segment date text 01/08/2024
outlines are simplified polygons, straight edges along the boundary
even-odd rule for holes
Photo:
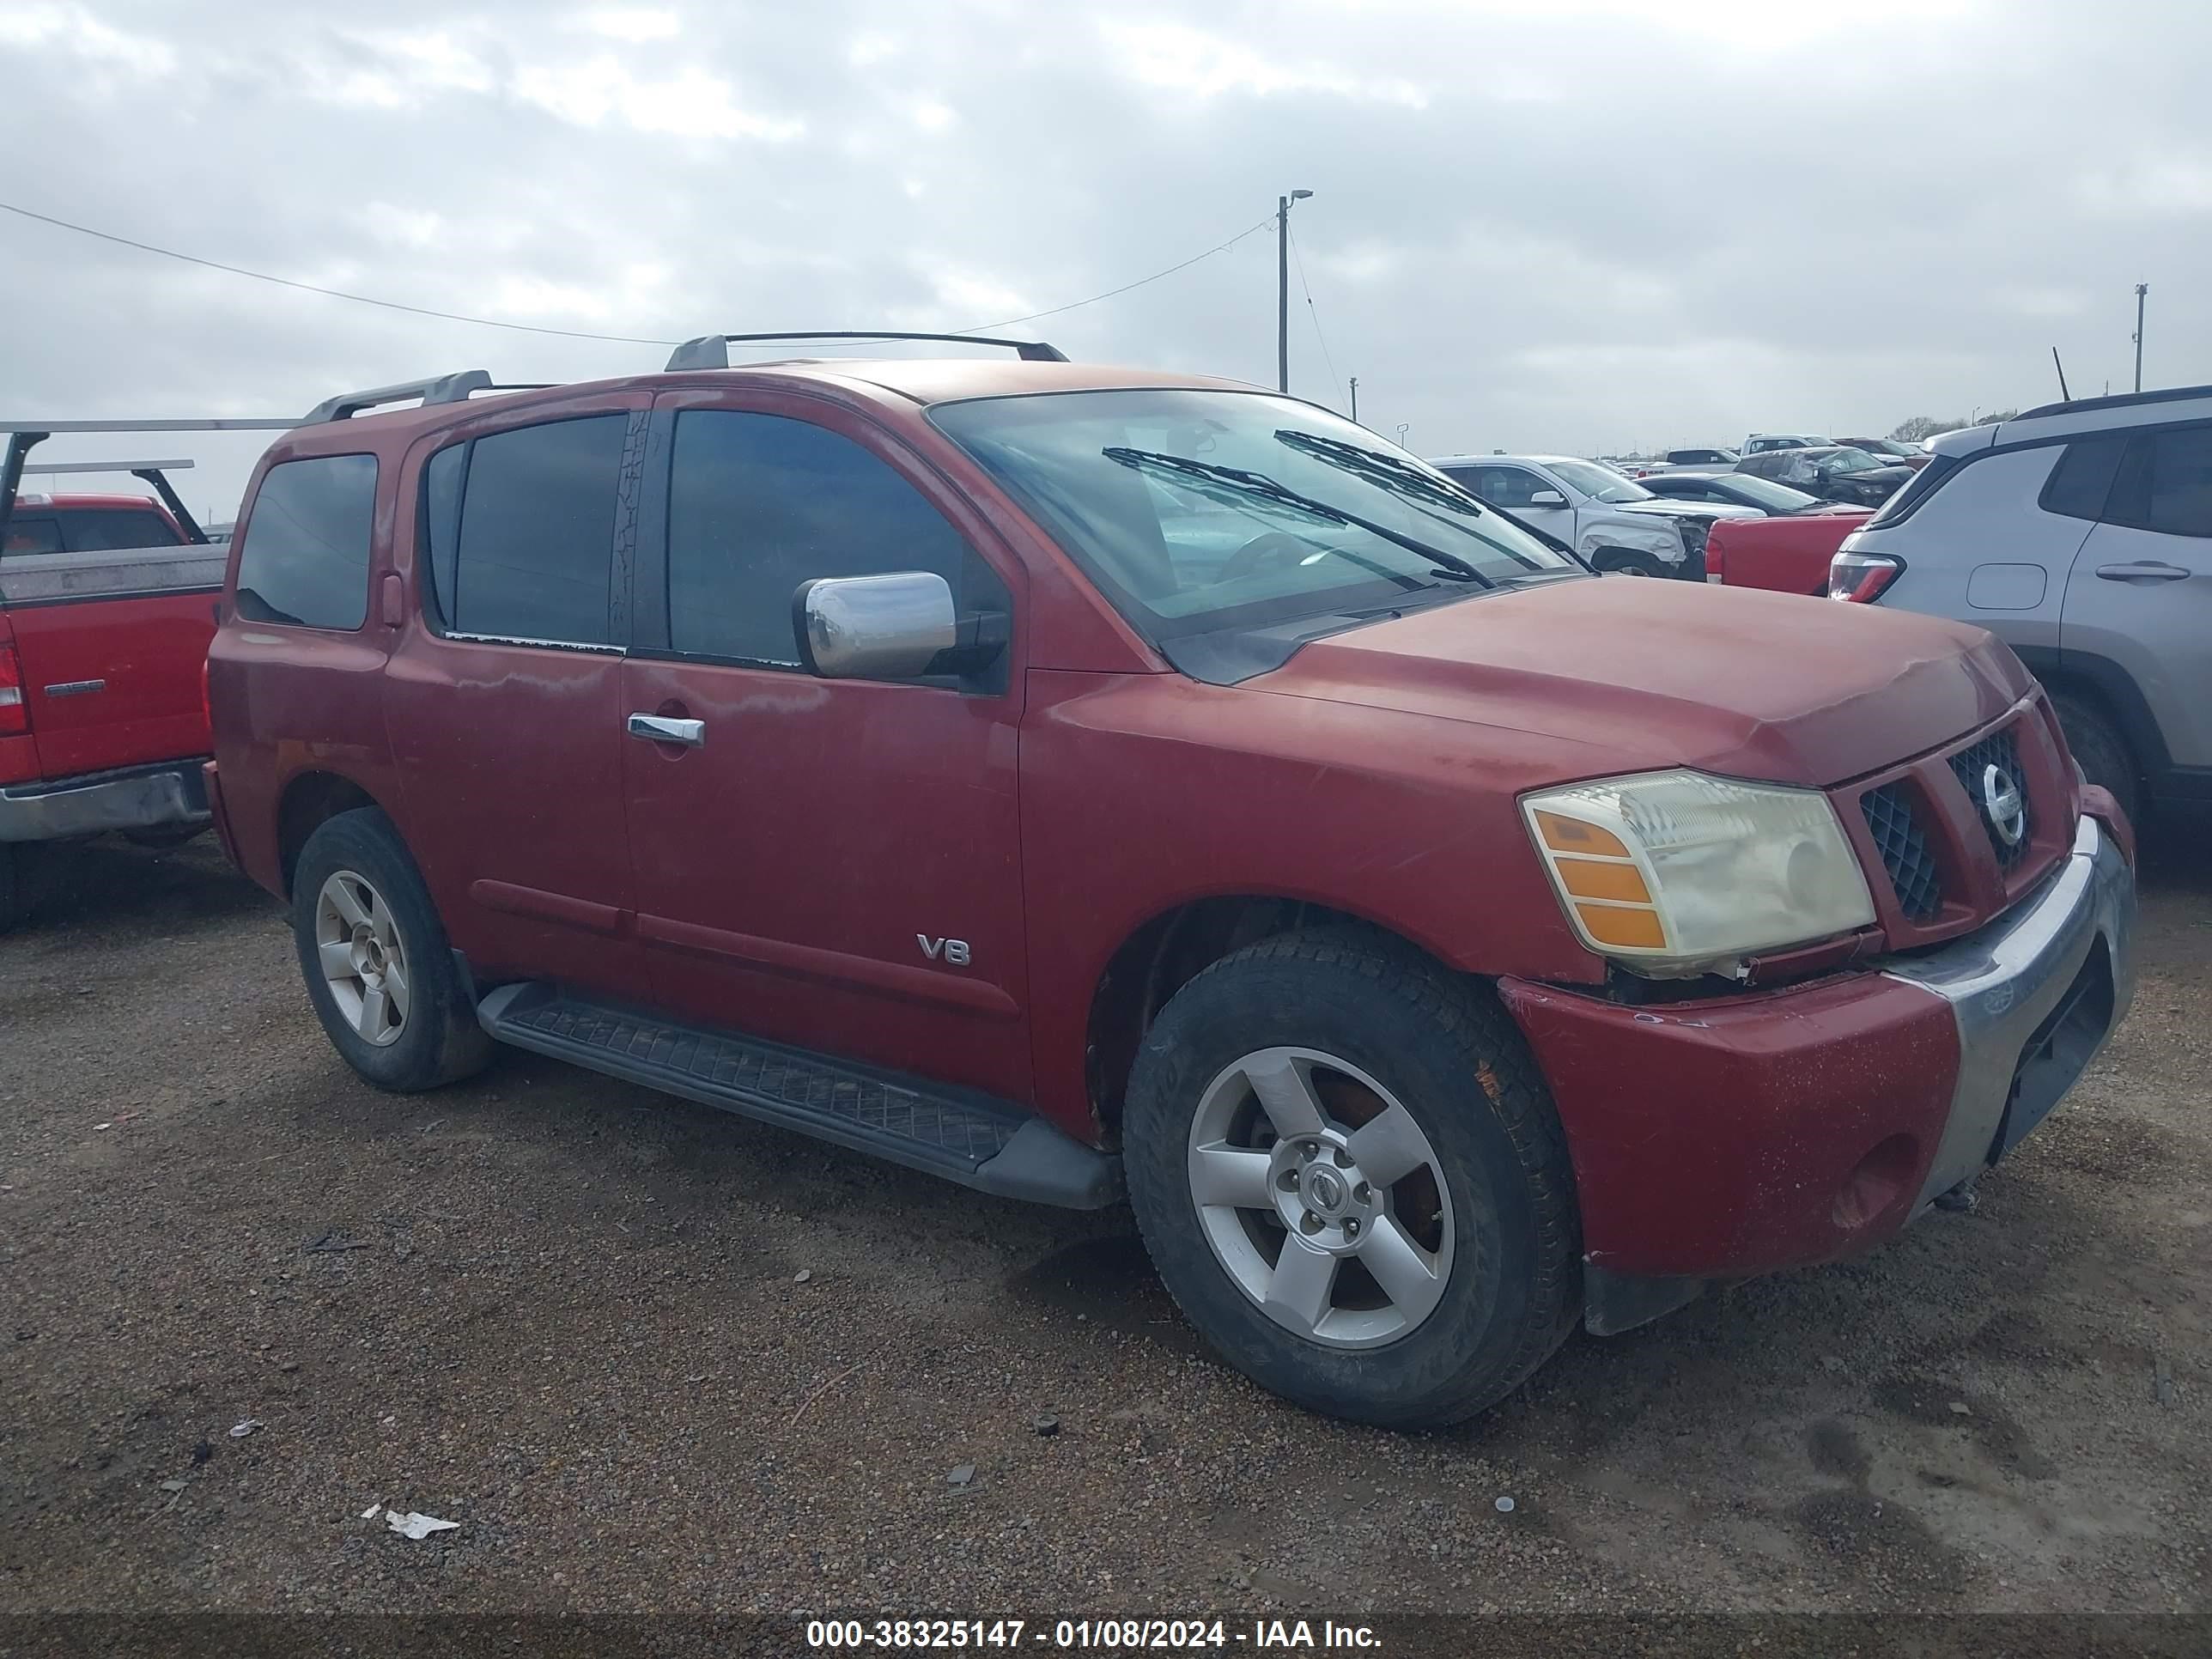
[[[1060,1620],[1049,1624],[1018,1620],[817,1620],[807,1621],[808,1646],[819,1649],[902,1649],[1018,1648],[1027,1644],[1090,1650],[1176,1650],[1238,1645],[1258,1650],[1372,1650],[1381,1642],[1370,1626],[1299,1620],[1255,1620],[1248,1630],[1231,1629],[1224,1620],[1131,1619]]]

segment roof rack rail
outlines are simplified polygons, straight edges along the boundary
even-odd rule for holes
[[[2116,394],[2056,402],[2022,410],[2012,418],[2018,420],[2042,417],[2057,414],[2184,400],[2212,398],[2212,386],[2194,386]]]
[[[62,463],[26,463],[21,469],[23,475],[64,475],[101,472],[129,472],[133,474],[148,470],[171,471],[195,469],[196,463],[189,459]]]
[[[476,368],[410,382],[405,382],[336,396],[317,404],[302,420],[303,426],[346,420],[384,404],[418,399],[423,406],[465,401],[474,391],[489,389],[493,384],[489,370]]]
[[[671,355],[665,371],[729,368],[728,344],[800,341],[925,341],[1012,348],[1024,361],[1066,362],[1066,355],[1048,343],[965,334],[884,331],[815,331],[717,334],[700,337],[684,343]]]

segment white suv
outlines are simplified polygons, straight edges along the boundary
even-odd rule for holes
[[[1933,442],[1935,459],[1839,548],[1831,568],[1831,596],[1923,611],[1975,623],[2002,637],[2048,686],[2074,753],[2092,781],[2111,789],[2131,813],[2145,806],[2212,810],[2212,386],[2045,404],[2006,422],[1945,434]]]
[[[1565,456],[1492,454],[1443,457],[1430,462],[1480,498],[1569,544],[1599,572],[1704,580],[1704,549],[1711,523],[1718,518],[1763,516],[1757,508],[1663,499],[1638,483],[1595,462]]]

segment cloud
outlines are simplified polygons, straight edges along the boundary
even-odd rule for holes
[[[0,0],[0,76],[9,89],[8,201],[161,246],[414,305],[623,336],[680,338],[720,328],[957,326],[1067,305],[1188,259],[1262,222],[1292,185],[1316,192],[1296,210],[1292,387],[1331,403],[1358,374],[1363,416],[1425,449],[1596,450],[1791,428],[1886,430],[1901,417],[2047,398],[2055,343],[2077,389],[2132,374],[2133,283],[2152,283],[2146,375],[2154,385],[2212,380],[2212,310],[2188,279],[2212,259],[2212,163],[2201,114],[2212,11],[2185,0],[1779,7],[1763,0],[1138,0],[1109,12],[997,0],[810,0],[803,6],[392,0],[342,9],[275,0]],[[19,326],[0,333],[0,380],[26,416],[298,411],[338,390],[482,364],[507,380],[582,379],[658,367],[658,349],[477,329],[278,289],[11,218],[0,228],[0,276]],[[1026,325],[1073,355],[1274,383],[1276,252],[1266,229],[1155,283]],[[244,467],[210,455],[194,488],[234,489]]]

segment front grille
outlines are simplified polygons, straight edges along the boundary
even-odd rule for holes
[[[2000,869],[2009,872],[2027,854],[2034,828],[2033,807],[2027,799],[2027,783],[2021,768],[2013,731],[2008,728],[1990,734],[1949,757],[1949,763],[1984,830]],[[1984,779],[1988,767],[1995,764],[2022,793],[2023,829],[2018,841],[2008,844],[1990,819],[1984,800]]]
[[[1927,837],[1917,819],[1910,798],[1900,785],[1893,783],[1865,792],[1860,801],[1870,836],[1889,875],[1901,909],[1914,921],[1928,921],[1937,914],[1942,897],[1940,873]]]

